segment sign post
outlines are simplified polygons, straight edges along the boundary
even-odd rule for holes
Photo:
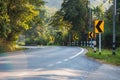
[[[94,37],[94,33],[93,32],[89,32],[88,34],[88,38],[90,38],[90,47],[92,47],[92,38]]]
[[[113,9],[114,13],[113,11],[113,47],[112,54],[115,55],[116,53],[115,54],[116,42],[116,38],[115,40],[116,34],[116,28],[115,30],[116,26],[116,23],[115,25],[116,19],[116,0],[113,0],[114,11]]]
[[[96,20],[95,23],[95,33],[98,33],[99,35],[99,53],[101,56],[101,33],[105,32],[104,31],[104,21],[98,20]]]
[[[92,41],[90,41],[90,48],[91,46],[94,50],[94,53],[96,53],[96,41],[94,40]],[[88,34],[88,38],[91,39],[96,38],[96,34],[93,32],[89,32]]]
[[[101,33],[99,33],[99,53],[101,56]]]
[[[94,49],[94,53],[96,53],[96,41],[94,39],[93,43]]]

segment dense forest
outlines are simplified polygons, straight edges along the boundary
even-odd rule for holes
[[[71,45],[71,42],[77,42],[90,40],[88,38],[89,26],[95,27],[94,26],[94,20],[98,19],[100,20],[104,20],[105,22],[105,30],[103,34],[102,35],[102,42],[104,45],[102,46],[106,48],[110,48],[112,47],[112,43],[113,15],[113,7],[112,5],[109,9],[104,11],[103,7],[104,3],[103,3],[96,7],[91,8],[92,12],[92,18],[91,25],[89,24],[90,22],[90,14],[89,1],[87,0],[63,0],[63,3],[61,4],[61,8],[58,10],[54,8],[51,8],[45,5],[46,3],[45,1],[41,0],[0,0],[0,49],[3,49],[8,51],[12,51],[16,49],[16,45],[66,45]],[[116,42],[118,48],[120,45],[120,26],[120,2],[117,0],[117,6],[116,25]],[[25,41],[22,41],[20,40],[24,38],[20,38],[20,36],[24,36]],[[113,0],[108,0],[111,5],[112,1]]]

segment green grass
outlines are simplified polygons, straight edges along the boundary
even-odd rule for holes
[[[86,55],[91,58],[95,59],[103,63],[107,63],[115,65],[120,66],[120,48],[116,49],[116,55],[112,55],[112,50],[106,49],[102,49],[102,52],[100,56],[98,50],[95,54],[93,51],[93,49],[89,48],[87,48],[88,52]]]

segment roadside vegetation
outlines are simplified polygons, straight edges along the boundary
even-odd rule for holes
[[[0,47],[0,54],[4,54],[6,52],[12,52],[17,51],[26,50],[28,48],[21,48],[20,46],[16,45],[14,50],[10,51],[5,51],[7,50],[2,47]]]
[[[114,65],[120,66],[120,48],[117,48],[116,51],[116,55],[112,55],[112,50],[108,49],[102,49],[102,52],[100,56],[98,52],[99,52],[98,50],[97,53],[94,53],[93,49],[92,48],[88,48],[87,46],[88,53],[86,55],[90,58],[95,59],[100,62],[102,63],[106,63]]]

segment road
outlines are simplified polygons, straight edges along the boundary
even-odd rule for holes
[[[106,64],[102,64],[91,59],[88,59],[85,55],[87,51],[88,50],[78,47],[67,47],[63,46],[61,47],[57,46],[51,47],[53,46],[47,47],[29,47],[30,49],[23,51],[13,52],[8,54],[0,55],[0,80],[120,80],[120,67],[115,66]]]

